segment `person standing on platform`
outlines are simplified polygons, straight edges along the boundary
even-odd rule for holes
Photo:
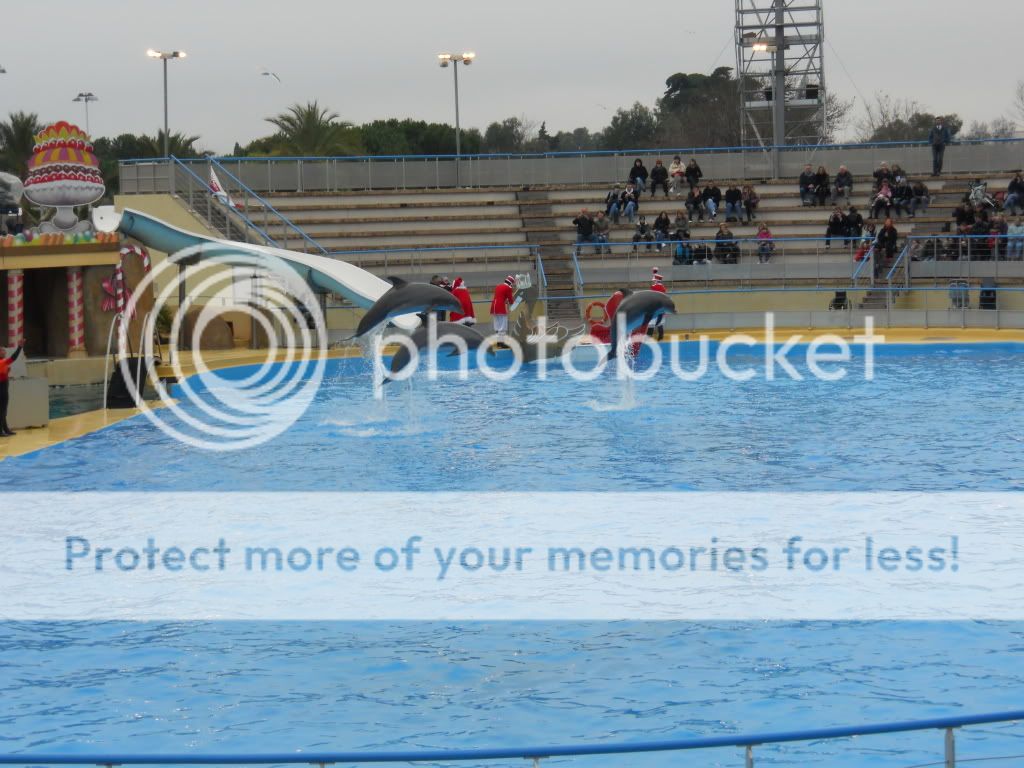
[[[932,176],[939,176],[942,171],[945,148],[951,141],[951,134],[949,128],[944,123],[944,119],[940,116],[935,118],[935,123],[929,132],[928,141],[932,148],[933,164],[933,169]]]
[[[9,428],[7,420],[7,414],[9,403],[9,384],[10,368],[20,355],[23,347],[19,345],[10,357],[6,358],[0,357],[0,437],[6,437],[13,436],[15,433]]]
[[[508,331],[508,317],[509,311],[515,300],[516,278],[509,274],[501,284],[497,285],[494,291],[490,312],[491,312],[494,330],[501,345],[504,341]]]

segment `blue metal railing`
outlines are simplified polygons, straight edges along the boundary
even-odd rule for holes
[[[233,215],[238,217],[268,245],[275,247],[279,247],[277,242],[264,230],[257,225],[243,212],[223,206],[223,213],[225,217]],[[180,170],[196,183],[200,189],[204,189],[208,196],[207,200],[210,205],[224,205],[212,202],[213,193],[208,183],[195,174],[188,166],[175,157],[171,156],[172,167]]]
[[[245,184],[214,158],[209,158],[209,162],[235,183],[244,194],[254,200],[266,211],[273,215],[287,228],[294,232],[302,239],[315,248],[323,255],[328,255],[328,251],[318,242],[312,239],[305,231],[298,227],[288,218],[281,213],[265,199]]]
[[[873,242],[869,249],[864,255],[863,259],[859,263],[854,271],[851,280],[854,287],[858,285],[860,275],[866,266],[871,265],[871,269],[873,270],[873,268],[876,246]]]
[[[891,287],[892,280],[902,263],[909,253],[911,247],[911,243],[908,237],[908,239],[900,253],[887,274],[886,279],[887,284]]]
[[[753,748],[761,745],[839,739],[863,736],[934,730],[944,731],[946,766],[956,766],[953,729],[974,725],[1024,721],[1024,709],[1005,712],[836,727],[637,742],[478,748],[455,750],[438,749],[370,752],[330,752],[150,754],[128,753],[78,754],[44,753],[0,754],[0,764],[33,765],[86,765],[109,766],[145,765],[253,765],[298,764],[322,766],[333,763],[388,763],[455,762],[518,759],[539,761],[546,758],[674,752],[727,748],[745,748],[747,766],[753,766]]]

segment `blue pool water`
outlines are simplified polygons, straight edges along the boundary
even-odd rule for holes
[[[0,750],[140,751],[419,747],[628,740],[903,719],[1018,708],[1024,683],[1024,625],[991,622],[623,623],[137,623],[0,624]],[[610,376],[587,385],[555,372],[547,383],[523,375],[506,384],[444,374],[439,382],[395,385],[385,405],[372,400],[368,369],[359,360],[336,363],[308,414],[274,443],[244,452],[212,455],[181,448],[142,418],[0,465],[6,490],[710,490],[1017,490],[1024,486],[1024,413],[1017,406],[1024,347],[1002,346],[893,348],[878,356],[875,380],[732,382],[717,374],[690,385],[666,375],[635,385],[635,406],[619,409],[624,387]],[[904,766],[939,758],[941,737],[932,733],[763,750],[772,765],[802,765],[814,756],[829,765]],[[1024,730],[994,726],[968,729],[962,737],[964,756],[1024,754]],[[740,755],[727,751],[701,754],[695,765],[736,765]],[[680,757],[627,758],[632,765],[678,765]],[[587,759],[593,765],[621,765],[623,760]]]

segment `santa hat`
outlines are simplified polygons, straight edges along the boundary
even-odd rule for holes
[[[455,289],[466,288],[463,278],[459,277],[456,277],[452,287]]]
[[[660,273],[658,268],[654,267],[652,270],[652,284],[659,284],[663,282],[663,277]]]
[[[516,279],[513,275],[509,275],[504,279],[504,284],[511,288],[515,288],[516,283]]]

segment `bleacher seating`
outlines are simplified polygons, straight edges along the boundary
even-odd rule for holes
[[[350,259],[374,271],[418,277],[437,271],[467,273],[475,286],[484,286],[507,272],[531,266],[530,246],[540,248],[551,295],[571,295],[574,287],[571,255],[576,233],[571,221],[583,207],[594,213],[604,209],[604,198],[611,184],[549,188],[379,191],[336,193],[280,193],[268,195],[270,204],[329,252],[363,252]],[[768,265],[759,265],[755,247],[746,247],[738,265],[671,267],[671,254],[643,250],[635,257],[629,245],[595,263],[587,252],[582,255],[590,286],[646,279],[650,265],[660,265],[671,281],[733,282],[812,281],[846,285],[853,269],[851,249],[838,246],[826,252],[822,241],[831,207],[805,207],[800,204],[795,179],[754,182],[761,200],[755,224],[731,223],[730,228],[737,238],[754,238],[758,222],[767,223],[775,238],[808,238],[806,243],[785,242],[784,254]],[[929,211],[916,217],[896,219],[901,235],[940,233],[974,176],[966,174],[923,178],[933,196]],[[672,216],[683,207],[681,199],[650,198],[645,192],[640,209],[650,222],[663,210]],[[867,219],[870,207],[871,179],[858,177],[850,200]],[[692,223],[691,237],[712,239],[724,215],[720,212],[717,222]],[[634,229],[624,218],[612,232],[611,241],[630,242]],[[1005,189],[1010,173],[986,177],[991,190]],[[273,238],[286,236],[287,225],[270,219],[266,225]],[[506,246],[501,251],[465,250],[470,246]],[[714,179],[723,192],[730,179]],[[413,255],[397,253],[408,249],[424,249]]]

